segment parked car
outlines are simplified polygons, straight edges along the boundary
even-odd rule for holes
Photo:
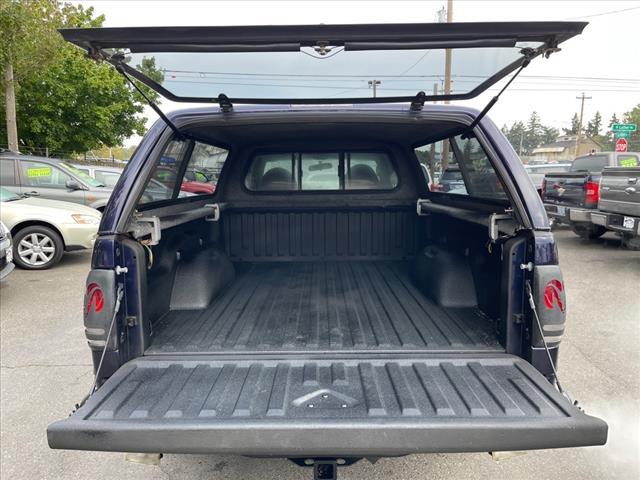
[[[598,208],[599,194],[599,186],[602,170],[608,166],[632,165],[639,166],[640,154],[635,152],[622,153],[612,152],[601,152],[593,154],[579,156],[572,163],[567,173],[545,173],[542,189],[542,195],[546,211],[549,217],[562,223],[568,224],[578,236],[589,239],[594,239],[603,235],[607,230],[604,226],[592,223],[590,214]]]
[[[122,174],[123,168],[88,165],[82,165],[76,164],[74,166],[77,170],[86,174],[108,188],[113,189]]]
[[[434,184],[428,166],[423,163],[420,163],[420,164],[425,181],[427,183],[429,190],[433,190],[434,186]]]
[[[58,200],[86,205],[102,212],[112,192],[112,188],[106,188],[105,184],[93,178],[66,161],[49,158],[17,154],[12,152],[5,151],[0,153],[0,186],[17,194],[32,197],[38,197],[42,199]]]
[[[602,173],[598,206],[597,212],[591,212],[591,219],[594,224],[615,232],[621,236],[624,244],[631,249],[640,249],[640,166],[634,167],[605,167]]]
[[[572,163],[546,163],[542,164],[529,164],[524,166],[538,192],[541,194],[545,174],[550,173],[560,173],[568,171]]]
[[[460,168],[456,167],[449,167],[443,171],[438,181],[438,183],[434,185],[434,191],[448,192],[453,191],[453,193],[461,192],[465,194],[464,187],[465,183]]]
[[[22,269],[39,270],[51,268],[59,262],[65,252],[92,248],[100,220],[100,213],[92,208],[72,203],[29,197],[21,197],[0,186],[0,219],[13,237],[13,262]]]
[[[13,271],[14,267],[12,249],[12,237],[9,229],[0,221],[0,280],[2,280],[6,277]]]
[[[188,193],[199,194],[212,194],[215,190],[215,185],[201,181],[195,180],[196,176],[193,170],[188,170],[185,173],[180,184],[180,191]],[[174,168],[166,166],[158,166],[156,170],[153,178],[164,185],[171,190],[173,189],[176,183],[177,171],[174,166]]]
[[[514,150],[496,125],[476,109],[433,103],[424,93],[447,48],[475,47],[452,65],[482,78],[467,91],[434,100],[470,98],[537,58],[555,52],[562,41],[580,33],[586,23],[503,23],[74,29],[62,30],[63,37],[176,101],[194,102],[217,98],[220,106],[171,112],[148,130],[105,211],[88,278],[84,306],[85,331],[94,362],[95,384],[72,415],[48,426],[48,441],[51,448],[150,453],[226,453],[289,458],[301,465],[313,465],[316,479],[335,478],[336,466],[360,459],[428,452],[465,452],[541,449],[605,444],[608,425],[578,408],[563,393],[555,369],[565,326],[566,298],[555,242],[540,198]],[[158,167],[170,169],[175,186],[191,166],[200,164],[200,151],[218,149],[216,191],[180,198],[176,187],[169,198],[155,202],[145,192]],[[430,192],[415,151],[448,141],[467,193]],[[386,77],[376,99],[365,87],[371,72],[398,72],[417,58],[425,58],[402,82],[401,97],[393,88],[393,77]],[[198,82],[180,81],[181,72],[202,72],[202,65],[215,65],[217,71],[253,74],[251,82],[219,82],[203,73]],[[180,67],[159,85],[133,69],[141,55],[153,55],[165,71]],[[323,89],[327,75],[353,90]]]

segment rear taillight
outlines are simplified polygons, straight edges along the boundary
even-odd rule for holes
[[[104,293],[100,286],[94,282],[90,282],[86,288],[85,299],[86,311],[85,316],[89,315],[93,309],[96,314],[102,312],[104,305]]]
[[[546,178],[543,178],[542,183],[540,194],[540,195],[543,201],[545,197],[546,186],[547,188],[547,183]]]
[[[599,199],[599,181],[587,181],[585,185],[585,206],[590,207],[597,207]]]

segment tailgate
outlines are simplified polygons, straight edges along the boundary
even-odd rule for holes
[[[605,444],[608,426],[599,419],[585,415],[562,396],[530,365],[522,359],[506,354],[458,355],[368,359],[276,359],[252,360],[246,359],[143,357],[129,362],[112,377],[72,416],[48,426],[48,441],[52,448],[90,450],[171,453],[231,453],[253,455],[295,456],[305,455],[380,456],[427,452],[460,452],[518,450]]]
[[[545,203],[559,204],[569,206],[580,206],[583,204],[585,195],[584,187],[588,174],[584,173],[550,174],[545,175],[544,190],[544,199]]]
[[[605,168],[602,175],[600,187],[600,192],[599,209],[606,212],[617,213],[631,216],[640,217],[640,167],[632,168]]]

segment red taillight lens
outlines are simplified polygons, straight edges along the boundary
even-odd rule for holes
[[[89,315],[92,309],[96,313],[100,313],[104,306],[104,294],[100,286],[96,283],[91,283],[87,285],[85,297],[86,307],[86,314],[84,315]]]
[[[546,178],[543,178],[542,183],[540,194],[540,195],[543,201],[545,197],[546,186],[547,188],[547,183]]]
[[[585,206],[593,207],[597,206],[599,199],[599,182],[595,181],[587,181],[585,185]]]

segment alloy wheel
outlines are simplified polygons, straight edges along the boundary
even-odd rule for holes
[[[47,235],[40,233],[31,233],[23,238],[18,245],[18,255],[26,264],[34,266],[40,266],[52,261],[56,252],[56,248],[52,239]]]

